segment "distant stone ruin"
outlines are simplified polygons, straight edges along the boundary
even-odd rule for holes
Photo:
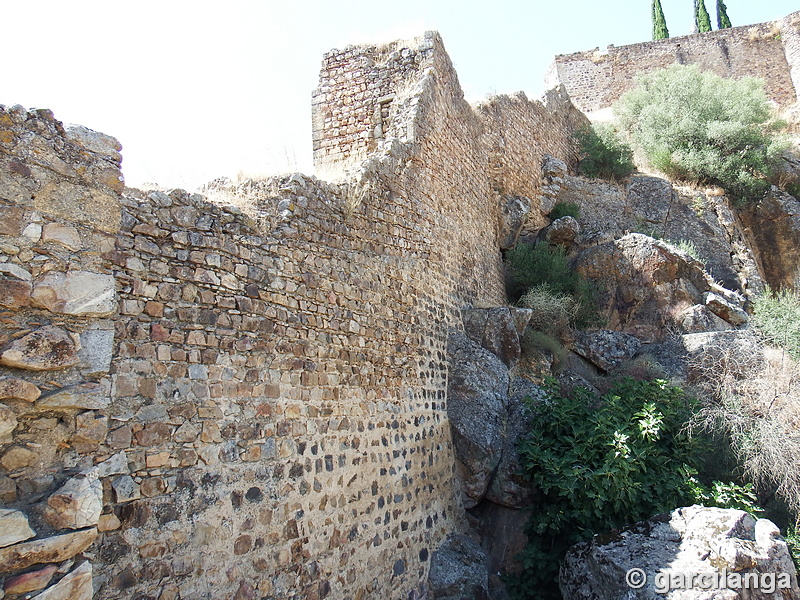
[[[718,76],[735,78],[748,76],[765,79],[767,95],[779,105],[785,107],[798,101],[797,91],[800,86],[800,12],[796,12],[778,21],[725,29],[619,47],[609,46],[604,50],[598,49],[565,55],[557,55],[546,76],[546,88],[563,85],[576,107],[587,113],[610,107],[624,92],[633,86],[636,76],[675,64],[697,64],[704,70],[714,71]]]

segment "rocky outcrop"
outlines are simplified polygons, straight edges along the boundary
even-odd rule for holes
[[[459,333],[452,333],[448,341],[448,356],[450,368],[447,411],[451,426],[456,456],[461,476],[465,507],[469,508],[476,505],[484,496],[503,456],[503,443],[508,422],[508,393],[510,380],[507,368],[499,358]]]
[[[568,250],[572,250],[577,244],[581,231],[580,223],[573,217],[568,215],[559,218],[554,221],[541,232],[541,239],[554,246],[561,246]]]
[[[505,506],[491,502],[486,502],[470,512],[477,520],[476,530],[481,536],[481,546],[485,552],[489,572],[494,574],[509,575],[519,574],[522,570],[522,565],[518,558],[528,544],[527,525],[536,504],[530,504],[528,509],[521,509]]]
[[[460,333],[452,333],[448,342],[448,355],[450,370],[448,385],[448,417],[450,421],[465,507],[472,508],[485,498],[499,504],[514,507],[527,507],[534,492],[519,473],[517,445],[519,437],[525,432],[529,412],[528,399],[538,400],[544,396],[539,387],[524,379],[510,377],[508,369],[499,358]]]
[[[515,245],[531,211],[531,200],[523,196],[503,196],[501,199],[501,215],[499,245],[502,250],[509,249]]]
[[[429,588],[432,595],[432,600],[495,600],[490,596],[489,585],[489,574],[486,562],[486,557],[480,545],[465,535],[454,535],[431,555],[431,564],[428,579]]]
[[[564,175],[555,201],[575,204],[579,207],[583,239],[587,243],[601,243],[635,231],[677,243],[684,242],[691,243],[713,279],[727,288],[747,294],[760,292],[763,285],[755,259],[741,225],[726,196],[718,196],[715,190],[699,190],[695,188],[674,186],[666,180],[648,176],[633,176],[626,186],[603,181]]]
[[[599,331],[588,331],[576,333],[573,349],[582,356],[604,371],[608,371],[633,357],[639,349],[641,345],[638,339],[633,336],[620,332],[605,330]]]
[[[742,212],[740,218],[745,227],[746,235],[755,254],[757,262],[766,282],[774,289],[792,289],[797,283],[797,274],[800,267],[800,201],[792,196],[773,187],[770,193],[763,198],[758,204]]]
[[[709,590],[714,590],[714,598],[734,598],[745,597],[757,600],[784,598],[800,598],[797,578],[787,545],[776,526],[766,519],[757,519],[740,510],[691,506],[658,516],[621,531],[594,536],[592,541],[579,544],[570,549],[561,567],[560,587],[564,600],[656,600],[664,598],[679,600],[710,599]],[[739,596],[747,581],[751,582],[746,596]]]
[[[509,392],[504,415],[505,427],[501,434],[501,458],[485,496],[491,502],[508,507],[525,509],[529,507],[535,496],[535,491],[521,473],[518,446],[519,441],[529,430],[531,403],[541,402],[545,396],[544,390],[526,379],[513,377],[510,382]]]
[[[58,370],[78,364],[78,347],[74,338],[66,331],[56,326],[47,326],[38,329],[11,342],[0,352],[0,365],[36,371],[51,370]]]
[[[587,278],[596,282],[601,289],[599,296],[601,315],[611,329],[631,334],[643,341],[650,342],[664,339],[669,330],[680,326],[686,311],[696,305],[705,306],[721,318],[727,319],[732,329],[748,319],[743,309],[743,297],[717,285],[699,262],[686,253],[669,244],[641,234],[629,234],[619,239],[588,248],[575,258],[576,269]]]
[[[466,335],[472,340],[499,358],[506,366],[510,367],[519,359],[521,351],[520,339],[533,313],[530,309],[518,308],[499,307],[487,309],[468,309],[461,312]]]

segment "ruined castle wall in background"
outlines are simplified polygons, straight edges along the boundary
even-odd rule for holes
[[[712,71],[723,77],[735,77],[753,76],[765,79],[767,95],[783,107],[797,102],[797,83],[800,78],[800,13],[795,13],[780,21],[733,28],[624,46],[557,56],[546,77],[546,88],[562,84],[576,106],[586,113],[609,107],[627,90],[633,86],[636,76],[675,64],[698,64],[702,69]]]

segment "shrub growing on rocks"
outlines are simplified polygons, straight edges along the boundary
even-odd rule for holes
[[[781,124],[776,121],[761,80],[752,78],[726,79],[692,66],[674,65],[640,78],[637,86],[623,95],[614,108],[620,124],[654,167],[673,177],[721,186],[737,201],[758,200],[769,187],[768,179],[787,144],[777,134]]]
[[[633,153],[629,145],[622,140],[614,127],[609,124],[593,124],[580,129],[574,134],[580,146],[581,159],[578,164],[579,173],[588,177],[608,179],[618,181],[624,178],[634,171]]]
[[[509,297],[512,301],[521,301],[523,307],[537,309],[547,304],[551,310],[566,310],[570,326],[575,327],[586,326],[597,319],[594,288],[583,276],[572,268],[565,249],[561,246],[552,246],[546,243],[540,243],[534,246],[521,243],[505,253],[505,258],[509,279],[507,289]],[[523,296],[533,290],[533,294],[526,300],[521,300]],[[574,302],[564,302],[564,296],[570,297]]]
[[[696,409],[696,402],[679,388],[670,386],[664,381],[639,381],[624,377],[615,384],[608,393],[599,398],[583,387],[563,397],[551,382],[549,400],[532,407],[531,431],[519,443],[520,463],[541,497],[529,521],[529,544],[521,557],[525,570],[519,578],[508,583],[515,598],[559,598],[557,583],[559,565],[568,548],[592,535],[639,521],[656,514],[701,501],[711,506],[752,508],[752,492],[735,484],[714,482],[707,486],[695,476],[702,463],[705,443],[689,434],[686,426]]]

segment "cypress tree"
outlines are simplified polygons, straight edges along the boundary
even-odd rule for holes
[[[731,22],[727,14],[727,10],[725,4],[723,0],[717,0],[717,23],[719,29],[728,28],[732,28]]]
[[[652,14],[653,40],[657,40],[669,38],[669,34],[666,23],[660,0],[653,0],[652,5]]]
[[[712,30],[712,28],[709,14],[706,9],[704,4],[704,0],[694,0],[695,12],[695,24],[696,28],[699,33],[708,32]]]

